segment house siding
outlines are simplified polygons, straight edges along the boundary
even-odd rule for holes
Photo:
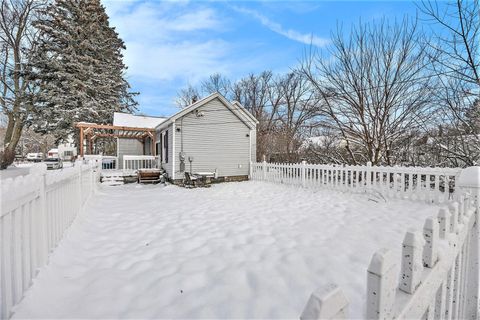
[[[255,128],[253,129],[252,129],[250,134],[251,136],[251,160],[252,162],[256,162],[257,160],[257,156],[256,139],[256,128]]]
[[[143,155],[143,144],[139,141],[136,139],[130,139],[118,138],[117,146],[118,160],[119,162],[118,167],[119,169],[123,169],[123,156],[126,155]]]
[[[197,117],[196,110],[175,121],[175,127],[180,128],[180,132],[175,132],[175,179],[183,179],[183,171],[180,171],[180,160],[179,155],[182,150],[182,134],[183,136],[183,151],[185,155],[185,170],[190,172],[190,166],[189,157],[193,157],[191,169],[194,173],[203,171],[212,172],[216,170],[219,177],[249,175],[250,148],[250,141],[254,142],[255,136],[248,137],[251,132],[250,128],[243,122],[217,98],[196,109],[204,115],[201,117]],[[252,155],[255,149],[252,144]]]

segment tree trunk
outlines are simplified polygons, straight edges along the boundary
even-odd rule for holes
[[[0,170],[6,169],[10,165],[12,164],[15,158],[15,150],[17,146],[20,139],[23,128],[23,124],[21,124],[21,121],[17,121],[13,126],[11,133],[11,137],[9,142],[5,144],[4,151],[0,153]],[[9,124],[10,126],[10,121]]]

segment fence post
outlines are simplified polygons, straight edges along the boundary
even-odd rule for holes
[[[400,284],[399,289],[407,293],[413,294],[420,283],[423,269],[423,253],[422,253],[425,242],[422,235],[410,229],[406,234],[403,243]]]
[[[436,218],[430,217],[426,219],[423,230],[426,243],[423,253],[423,262],[425,267],[432,268],[436,264],[438,257],[438,252],[439,230],[439,224]]]
[[[393,307],[395,299],[397,275],[394,253],[387,249],[381,249],[374,254],[368,268],[367,279],[367,319],[393,319]]]
[[[342,290],[337,285],[330,285],[325,288],[317,290],[312,293],[300,317],[301,320],[312,319],[348,319],[348,301]]]
[[[304,159],[301,164],[301,171],[302,187],[304,187],[305,189],[306,185],[306,162]]]
[[[266,181],[266,174],[267,164],[266,160],[263,160],[263,180]]]
[[[465,313],[471,319],[478,319],[478,303],[479,281],[479,228],[480,194],[480,167],[469,167],[462,170],[458,178],[458,182],[455,187],[459,187],[464,192],[471,192],[471,197],[473,197],[475,221],[468,240],[470,242],[468,267],[467,276],[467,283]]]
[[[367,167],[366,170],[366,187],[367,191],[369,191],[371,190],[372,182],[371,171],[372,173],[372,163],[369,161],[366,166]]]

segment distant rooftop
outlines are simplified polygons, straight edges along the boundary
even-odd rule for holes
[[[116,126],[132,127],[143,128],[150,128],[152,129],[167,119],[162,117],[157,117],[137,115],[115,112],[114,115],[113,125]]]

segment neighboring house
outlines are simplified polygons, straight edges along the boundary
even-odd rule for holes
[[[55,149],[50,149],[47,154],[47,158],[58,158],[59,152],[57,148],[53,148]]]
[[[77,148],[71,142],[67,142],[58,145],[58,156],[64,161],[69,161],[77,156]]]
[[[126,137],[117,137],[117,145],[118,169],[122,169],[124,155],[152,155],[152,140],[149,136],[141,140],[134,137],[130,138]],[[167,118],[136,115],[116,112],[114,114],[113,126],[141,128],[153,129],[167,119]]]
[[[215,93],[194,103],[165,120],[156,127],[156,148],[161,165],[166,171],[170,179],[177,182],[184,178],[184,172],[215,172],[218,178],[226,180],[243,180],[248,179],[250,163],[256,159],[256,126],[258,122],[240,103],[227,101],[221,94]]]

